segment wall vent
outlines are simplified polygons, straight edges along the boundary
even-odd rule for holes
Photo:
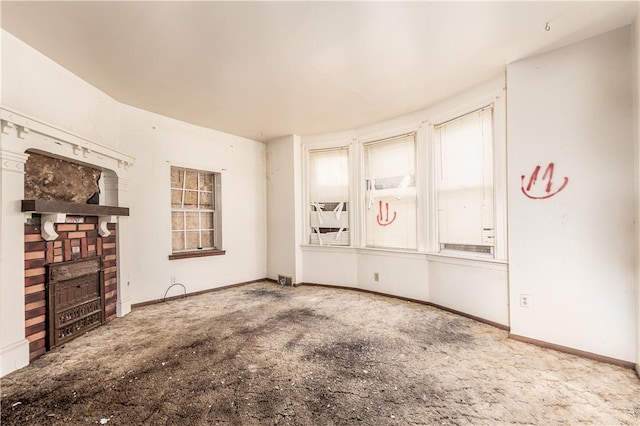
[[[291,276],[283,275],[278,275],[278,284],[282,286],[293,286],[293,281]]]

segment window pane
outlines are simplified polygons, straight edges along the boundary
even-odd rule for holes
[[[198,192],[196,191],[185,191],[184,194],[184,207],[187,208],[197,208],[198,204]]]
[[[415,134],[410,135],[365,145],[365,163],[366,213],[365,218],[366,224],[366,246],[408,249],[417,249],[417,211],[415,177]]]
[[[201,192],[200,195],[200,207],[203,208],[207,209],[211,209],[213,208],[212,199],[212,193],[206,192]]]
[[[201,235],[202,241],[202,247],[205,248],[212,248],[214,247],[213,240],[213,231],[202,231]]]
[[[198,188],[198,172],[190,170],[186,171],[185,185],[185,189],[197,190]]]
[[[172,212],[172,230],[184,230],[184,213],[182,212]]]
[[[211,212],[204,212],[200,214],[201,224],[201,229],[213,229],[213,213]]]
[[[197,249],[200,247],[199,238],[199,231],[187,231],[186,234],[186,249]]]
[[[442,248],[461,248],[466,251],[486,252],[475,247],[485,246],[490,247],[494,246],[494,227],[493,155],[492,108],[484,108],[436,127],[436,147],[440,161],[438,165],[437,192],[439,242]]]
[[[185,214],[186,218],[186,229],[189,230],[196,230],[200,228],[199,221],[199,213],[197,212],[188,212]]]
[[[172,235],[172,247],[173,251],[182,250],[184,249],[184,232],[173,232]]]
[[[180,190],[171,190],[171,199],[172,207],[177,208],[183,207],[182,206],[182,193],[184,193]]]
[[[183,176],[184,171],[182,169],[172,168],[171,171],[171,187],[174,188],[182,188]]]
[[[209,173],[202,173],[201,175],[200,186],[199,188],[200,190],[212,192],[213,190],[213,174]]]

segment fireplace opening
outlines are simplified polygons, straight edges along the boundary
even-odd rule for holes
[[[48,336],[48,350],[61,344],[69,341],[89,330],[105,323],[104,273],[101,256],[48,265],[47,282],[49,331]]]

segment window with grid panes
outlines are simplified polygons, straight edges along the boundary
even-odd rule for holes
[[[216,179],[219,179],[219,174],[211,172],[175,167],[171,167],[171,195],[172,217],[172,253],[217,249],[216,226]]]

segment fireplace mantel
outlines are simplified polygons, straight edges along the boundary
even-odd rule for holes
[[[62,213],[78,215],[101,216],[129,216],[129,208],[122,207],[106,206],[94,204],[85,204],[68,202],[37,199],[35,200],[22,200],[21,212],[31,212],[44,214],[55,213]]]
[[[22,200],[21,212],[41,213],[41,236],[47,241],[53,241],[59,236],[55,231],[54,223],[61,223],[65,222],[67,214],[72,215],[98,216],[98,231],[101,236],[105,237],[110,235],[107,225],[109,223],[115,223],[117,216],[129,216],[129,208],[121,207],[107,206],[92,204],[84,204],[60,201],[42,200]]]

